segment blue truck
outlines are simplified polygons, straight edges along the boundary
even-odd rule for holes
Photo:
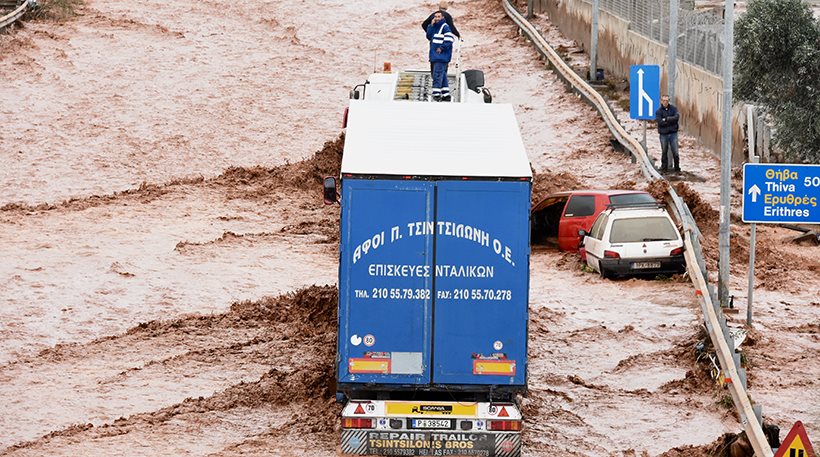
[[[338,190],[335,176],[325,180],[325,200],[341,205],[337,367],[337,397],[343,402],[341,452],[355,455],[472,456],[518,456],[521,452],[522,415],[516,399],[527,388],[527,339],[529,268],[529,216],[532,174],[512,107],[504,104],[371,101],[353,99],[347,111],[347,127]]]

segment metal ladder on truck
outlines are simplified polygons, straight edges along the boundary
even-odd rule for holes
[[[429,101],[431,97],[432,79],[429,72],[419,71],[401,71],[399,75],[395,93],[394,100]],[[453,101],[458,102],[459,92],[457,88],[457,74],[448,74],[448,83]]]
[[[394,97],[394,100],[428,101],[431,99],[432,79],[430,72],[415,70],[413,71],[402,71],[400,72]],[[459,40],[454,47],[454,54],[455,58],[451,63],[451,71],[448,71],[448,84],[453,102],[459,102],[459,85],[461,70],[461,43]]]

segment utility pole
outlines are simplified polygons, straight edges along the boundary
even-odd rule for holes
[[[527,19],[531,19],[533,16],[533,2],[536,0],[528,0],[527,13]]]
[[[591,36],[590,64],[589,77],[589,81],[597,81],[597,55],[598,39],[599,17],[599,0],[592,0],[592,13]]]
[[[720,211],[719,216],[719,268],[718,293],[721,306],[728,306],[730,273],[730,192],[732,149],[732,95],[734,43],[733,38],[734,33],[733,4],[734,0],[726,0],[724,18],[725,25],[723,71],[723,96],[721,156]]]
[[[750,227],[750,252],[748,274],[747,305],[747,312],[746,325],[752,327],[752,313],[754,290],[756,242],[756,223],[752,223]],[[749,163],[758,163],[759,160],[755,148],[755,117],[754,113],[755,109],[752,105],[747,105],[748,145]]]
[[[668,46],[667,90],[671,103],[676,104],[675,97],[676,71],[677,51],[678,27],[678,22],[679,0],[670,0],[669,38]]]

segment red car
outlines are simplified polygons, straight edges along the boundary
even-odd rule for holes
[[[577,190],[556,193],[549,195],[533,207],[531,213],[531,238],[533,244],[545,243],[557,244],[561,251],[577,251],[581,239],[578,234],[579,230],[589,231],[597,216],[611,204],[627,205],[638,203],[655,203],[654,198],[648,192],[631,190]]]

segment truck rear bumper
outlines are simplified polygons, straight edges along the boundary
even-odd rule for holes
[[[342,423],[341,451],[353,455],[412,456],[470,456],[493,457],[519,457],[521,453],[521,440],[522,416],[517,404],[512,402],[395,401],[391,400],[350,400],[344,407],[341,415]]]
[[[518,457],[521,453],[521,441],[519,432],[466,432],[454,430],[423,431],[419,430],[370,430],[342,429],[342,453],[356,455],[411,456],[471,456],[494,457]]]

